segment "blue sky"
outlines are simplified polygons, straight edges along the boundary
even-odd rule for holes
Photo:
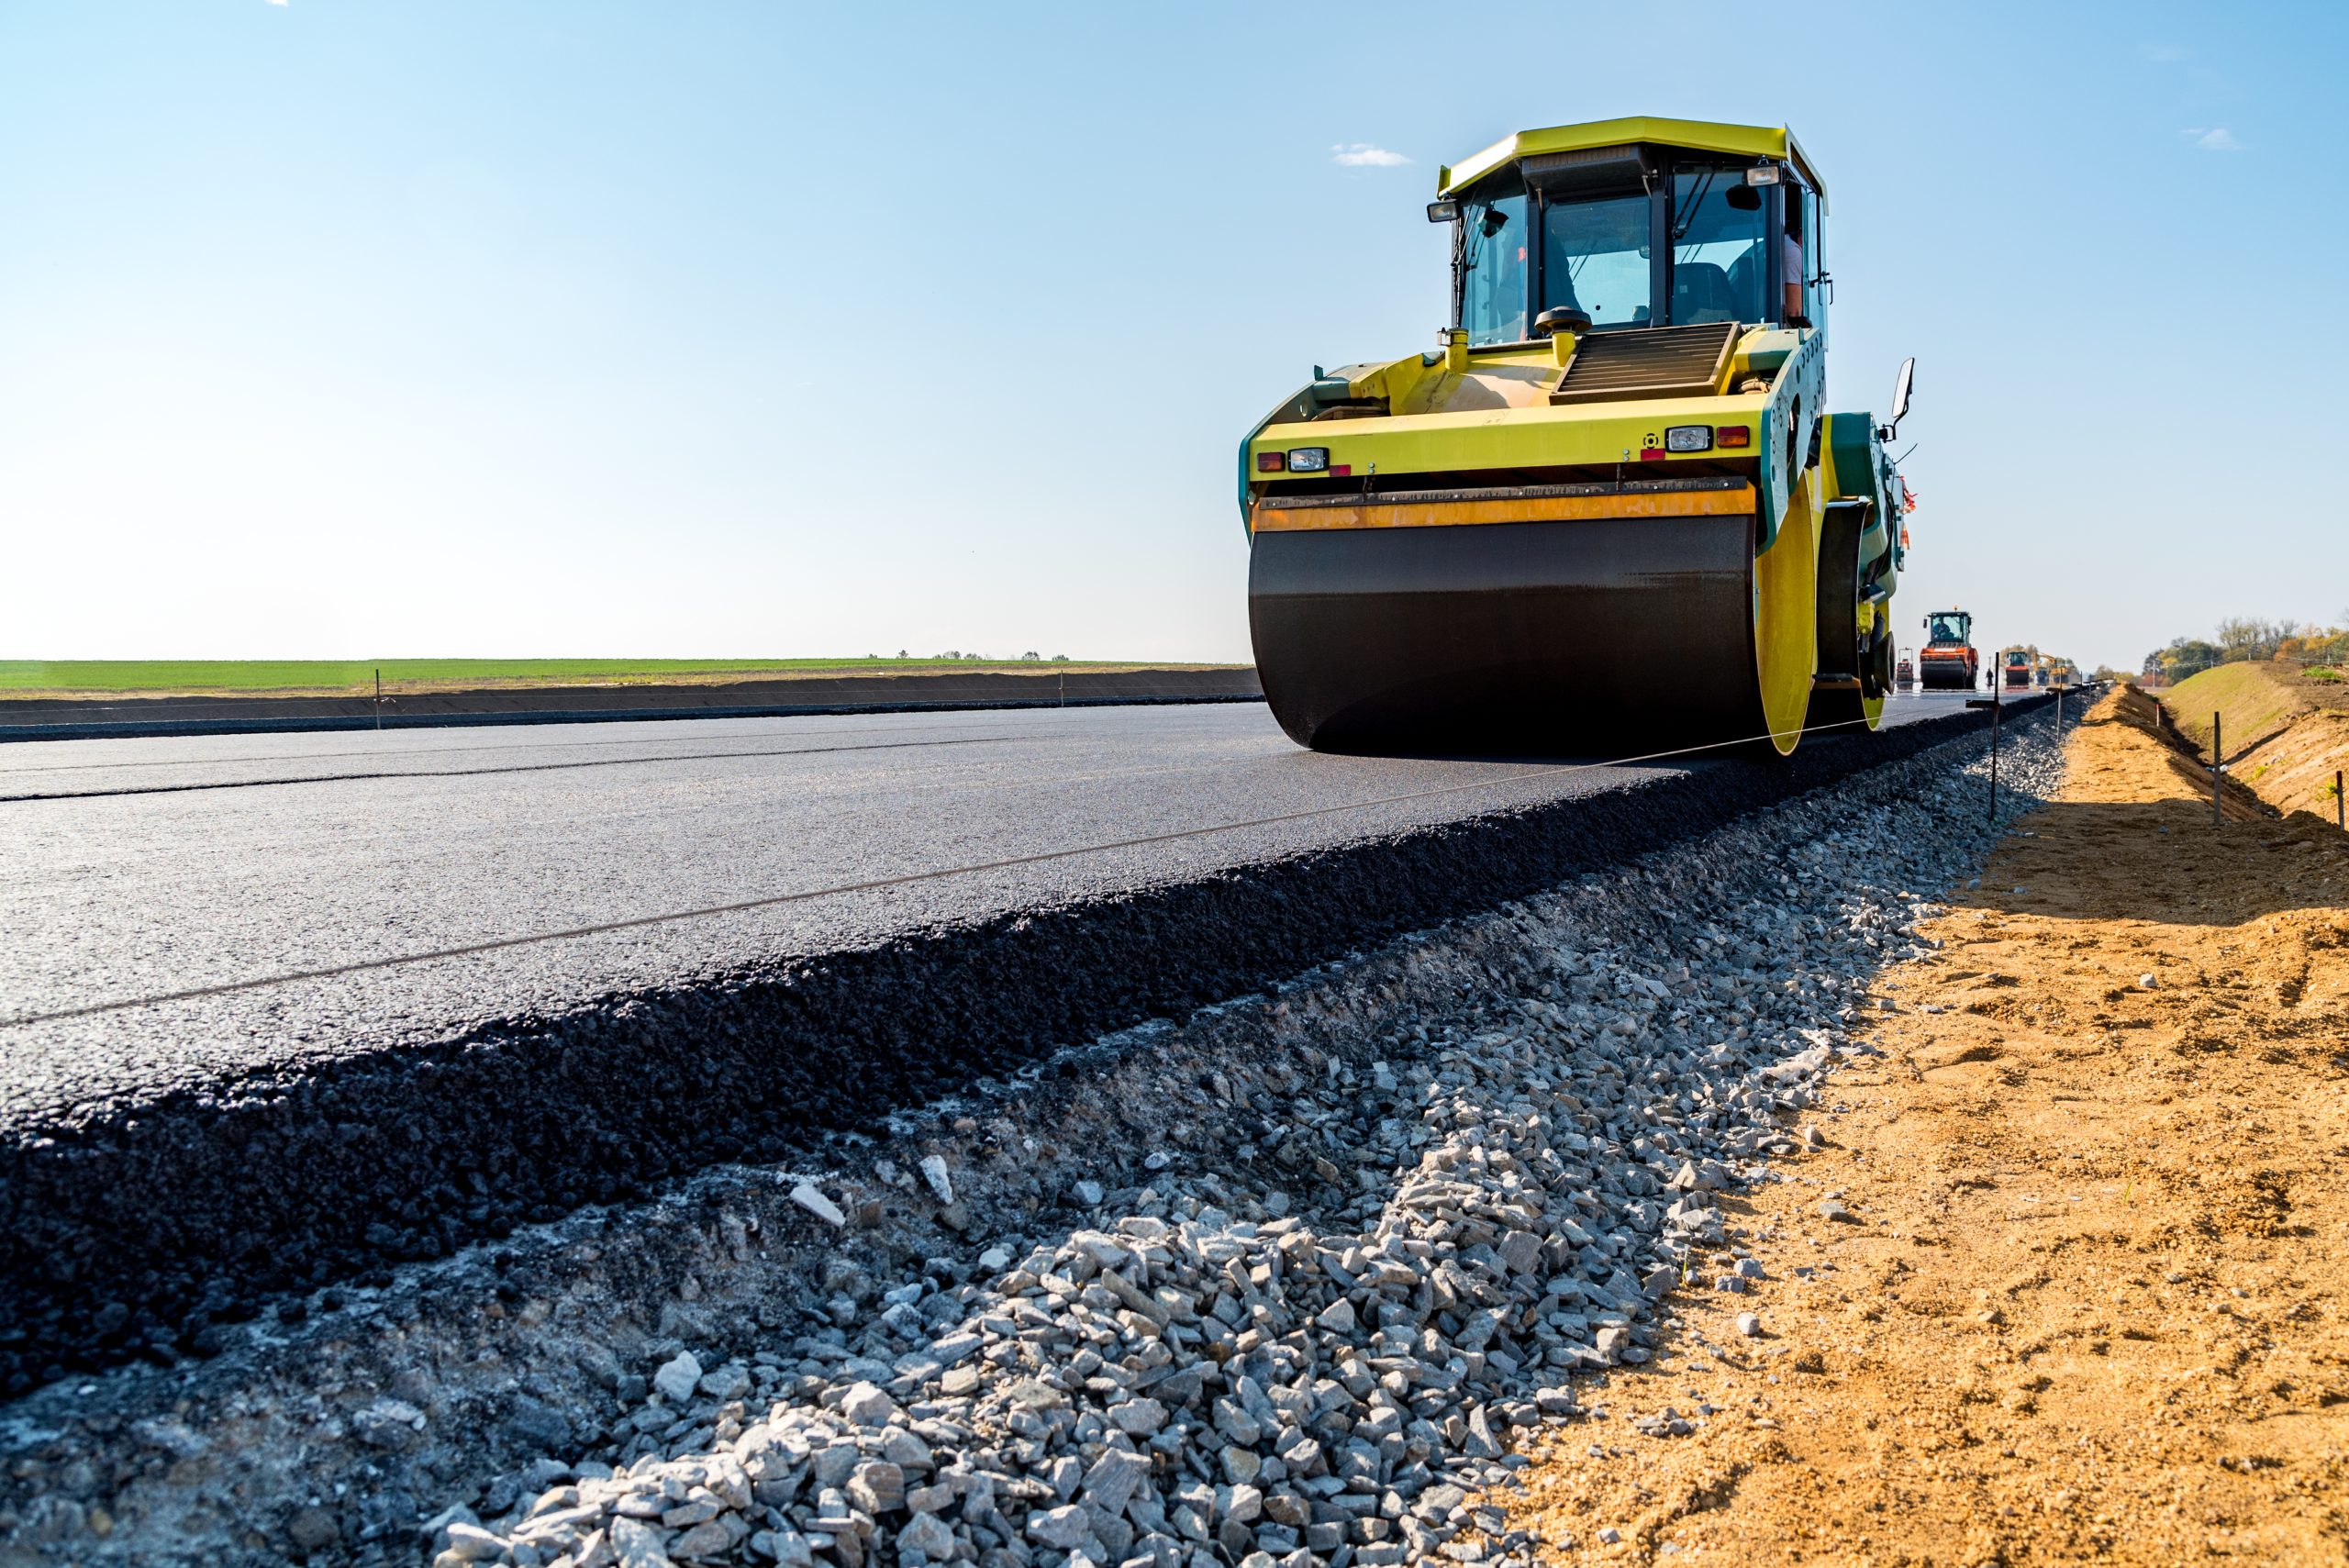
[[[1246,658],[1245,545],[1230,491],[1236,438],[1312,367],[1431,347],[1446,305],[1443,236],[1420,216],[1437,169],[1516,128],[1639,112],[1792,125],[1828,178],[1835,401],[1880,406],[1902,354],[1920,360],[1909,473],[1920,499],[1903,613],[1962,602],[1992,643],[2020,637],[2117,664],[2230,614],[2335,619],[2349,611],[2336,321],[2349,289],[2344,8],[2312,5],[1820,6],[1773,24],[1753,6],[1005,7],[311,0],[0,0],[0,656],[798,655],[954,649],[1158,658]]]

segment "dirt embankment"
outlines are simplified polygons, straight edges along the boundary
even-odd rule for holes
[[[2308,812],[2332,825],[2340,822],[2336,780],[2349,765],[2349,681],[2321,680],[2288,662],[2237,662],[2209,670],[2162,693],[2161,705],[2177,733],[2207,760],[2216,716],[2233,776],[2282,814]]]
[[[1655,1372],[1612,1374],[1610,1421],[1575,1429],[1542,1453],[1508,1523],[1538,1529],[1553,1561],[1990,1564],[2233,1561],[2340,1564],[2349,1545],[2349,840],[2310,816],[2274,820],[2245,801],[2213,828],[2204,774],[2180,755],[2143,695],[2124,690],[2100,702],[2072,741],[2072,773],[2059,802],[2033,817],[1931,929],[1946,945],[1938,959],[1886,973],[1872,1045],[1829,1086],[1819,1144],[1777,1184],[1725,1202],[1735,1242],[1683,1291]],[[1741,1255],[1761,1273],[1738,1295],[1713,1288]],[[1680,1438],[1641,1430],[1668,1406],[1691,1430]]]

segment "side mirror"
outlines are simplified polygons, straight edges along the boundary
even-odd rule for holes
[[[1426,209],[1429,222],[1436,224],[1449,223],[1456,220],[1460,214],[1457,200],[1445,199],[1430,203]]]
[[[1898,426],[1908,411],[1912,389],[1915,361],[1913,356],[1904,360],[1898,375],[1889,420],[1879,429],[1880,439],[1889,441],[1896,437]]]
[[[1762,202],[1759,191],[1751,185],[1738,184],[1730,187],[1725,194],[1725,200],[1728,206],[1737,211],[1752,212],[1760,210]]]

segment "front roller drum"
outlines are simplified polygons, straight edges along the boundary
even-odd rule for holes
[[[1920,687],[1927,690],[1960,690],[1974,689],[1977,683],[1968,676],[1961,661],[1954,660],[1920,661],[1919,679]]]
[[[1776,750],[1791,751],[1809,683],[1813,627],[1809,514],[1792,517],[1761,563],[1784,548],[1801,572],[1757,570],[1752,512],[1693,517],[1609,517],[1424,527],[1258,528],[1251,550],[1251,625],[1259,675],[1274,714],[1293,740],[1318,750],[1390,754],[1620,756],[1779,735]],[[1775,718],[1764,687],[1779,686]]]

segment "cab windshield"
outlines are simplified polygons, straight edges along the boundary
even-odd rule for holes
[[[1813,288],[1818,263],[1818,198],[1789,176],[1755,185],[1747,167],[1692,159],[1666,163],[1649,151],[1627,173],[1620,160],[1529,175],[1507,167],[1477,182],[1476,193],[1459,197],[1454,256],[1459,324],[1474,347],[1530,341],[1539,314],[1558,308],[1578,311],[1598,330],[1720,323],[1768,324],[1805,315],[1817,321],[1823,301],[1811,292],[1799,313],[1773,282],[1781,272]],[[1805,259],[1800,263],[1780,253],[1791,247]]]
[[[1929,618],[1929,639],[1933,642],[1964,642],[1966,633],[1965,625],[1957,617],[1935,614]]]
[[[1595,328],[1645,326],[1652,318],[1651,204],[1645,193],[1555,203],[1544,206],[1542,224],[1542,309],[1568,306],[1586,313]]]

